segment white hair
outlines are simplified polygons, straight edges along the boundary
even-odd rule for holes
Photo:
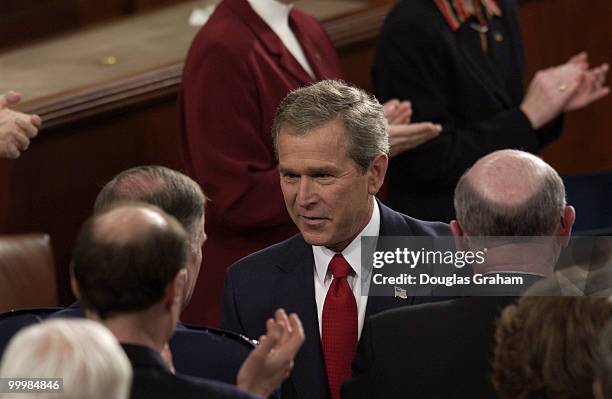
[[[4,354],[0,368],[0,378],[63,378],[63,393],[35,393],[36,399],[75,399],[79,398],[98,399],[125,399],[129,397],[132,377],[132,370],[129,360],[116,339],[111,332],[99,323],[84,319],[56,319],[27,327],[12,338]],[[24,394],[16,394],[15,397],[25,397]]]

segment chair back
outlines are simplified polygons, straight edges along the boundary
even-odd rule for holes
[[[58,295],[55,264],[50,244],[49,235],[37,233],[38,234],[14,235],[8,235],[0,236],[0,313],[16,309],[46,307],[53,307],[58,306]]]

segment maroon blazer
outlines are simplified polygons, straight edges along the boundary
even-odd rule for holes
[[[217,325],[220,317],[220,306],[225,268],[239,259],[253,252],[288,238],[297,231],[287,213],[280,188],[277,164],[272,146],[271,127],[277,106],[291,90],[325,79],[336,79],[341,77],[340,65],[332,43],[320,24],[312,17],[294,9],[290,14],[290,23],[316,76],[315,80],[311,79],[266,23],[255,13],[246,0],[223,0],[194,39],[184,67],[183,81],[178,103],[181,129],[186,158],[192,174],[210,199],[206,211],[206,230],[209,238],[204,246],[204,260],[193,297],[183,316],[183,320],[198,324]]]

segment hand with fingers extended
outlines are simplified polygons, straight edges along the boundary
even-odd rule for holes
[[[533,128],[538,129],[542,127],[560,115],[578,88],[585,72],[584,66],[578,63],[569,62],[562,65],[538,71],[528,86],[527,92],[520,107],[530,121]]]
[[[237,376],[237,384],[239,388],[266,399],[289,375],[293,367],[293,361],[305,338],[304,331],[299,317],[295,314],[287,315],[284,310],[278,309],[275,313],[275,318],[266,321],[266,334],[260,337],[259,345],[251,352],[242,365]]]
[[[585,51],[569,59],[569,63],[579,64],[585,72],[574,94],[565,106],[563,111],[571,111],[583,108],[605,96],[610,93],[610,87],[605,86],[607,74],[609,70],[609,65],[605,63],[599,66],[589,69],[588,55]]]
[[[39,116],[35,115],[31,115],[15,111],[8,108],[20,102],[21,94],[11,91],[0,96],[0,158],[16,159],[20,156],[21,152],[26,150],[29,146],[30,140],[36,136],[41,125],[41,120]]]
[[[563,112],[581,109],[603,97],[609,93],[609,88],[604,85],[609,66],[605,64],[589,70],[588,55],[584,52],[574,56],[564,64],[537,72],[530,84],[522,103],[521,108],[530,121],[534,129],[538,129],[545,125]]]
[[[383,106],[383,111],[389,125],[389,135],[390,157],[396,156],[408,150],[416,147],[432,139],[440,134],[442,130],[441,126],[430,122],[418,123],[411,123],[412,107],[410,102],[394,99],[386,102]]]
[[[407,124],[410,123],[411,118],[412,114],[412,104],[408,101],[400,101],[396,99],[393,99],[388,101],[383,104],[383,112],[387,120],[389,125]]]
[[[441,133],[442,129],[440,125],[429,122],[424,122],[422,123],[415,123],[399,125],[389,125],[389,132],[390,157],[393,157],[418,146],[436,137]]]

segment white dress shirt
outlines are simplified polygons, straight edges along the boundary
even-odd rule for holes
[[[349,275],[347,278],[348,283],[351,288],[356,300],[358,315],[358,338],[360,337],[364,322],[365,314],[368,298],[367,294],[369,289],[369,284],[365,286],[363,291],[360,283],[362,276],[370,276],[371,270],[362,270],[361,263],[361,236],[371,236],[378,237],[380,229],[380,211],[377,202],[372,198],[374,203],[372,215],[367,225],[345,249],[341,253],[354,271],[354,275]],[[315,263],[314,284],[320,335],[322,332],[322,315],[325,298],[334,276],[328,270],[328,266],[335,252],[323,246],[312,246]]]
[[[265,22],[281,40],[284,45],[307,73],[314,79],[315,76],[311,67],[298,40],[289,25],[289,14],[294,4],[285,4],[275,0],[247,0],[253,9]]]

